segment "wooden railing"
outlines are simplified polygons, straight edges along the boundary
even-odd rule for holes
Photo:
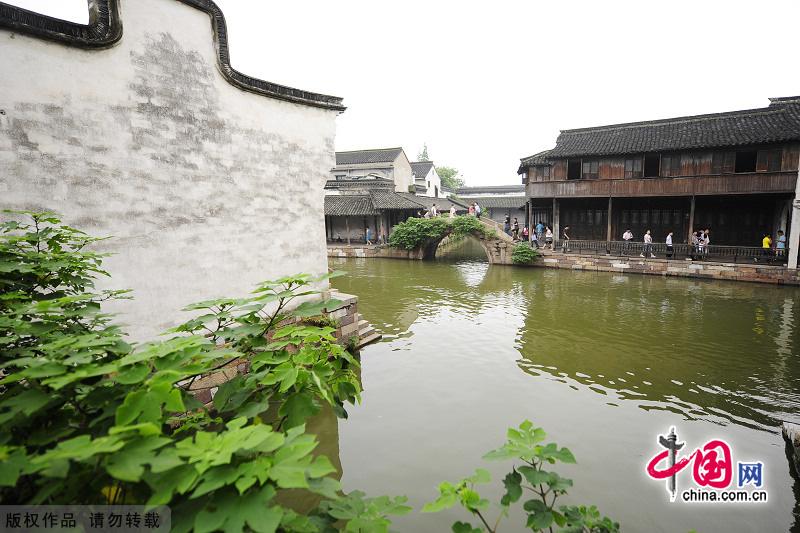
[[[526,189],[527,195],[536,198],[605,197],[680,196],[723,194],[728,195],[762,193],[794,193],[797,172],[767,172],[701,176],[622,179],[565,180],[540,182],[529,182]]]
[[[698,247],[688,244],[674,244],[670,253],[665,243],[652,243],[649,248],[657,258],[706,260],[776,264],[782,264],[787,261],[789,249],[781,249],[754,247],[713,245]],[[558,252],[591,255],[607,255],[625,257],[633,257],[645,254],[645,245],[641,242],[579,240],[556,240],[553,245],[553,249]]]

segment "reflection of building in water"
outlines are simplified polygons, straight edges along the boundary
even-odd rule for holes
[[[592,274],[566,275],[562,273],[531,285],[524,291],[529,311],[520,334],[520,368],[534,375],[550,375],[561,380],[572,380],[614,400],[636,401],[642,409],[668,409],[690,418],[719,417],[748,425],[771,426],[778,420],[796,415],[787,414],[790,402],[798,399],[785,397],[785,391],[800,387],[799,354],[793,349],[796,330],[792,317],[798,312],[794,298],[784,298],[783,289],[757,290],[750,286],[735,286],[660,279],[632,279],[627,283],[602,283],[605,277]],[[753,317],[761,312],[760,333],[753,331]],[[697,290],[686,291],[690,284]]]

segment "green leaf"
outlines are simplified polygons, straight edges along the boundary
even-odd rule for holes
[[[455,533],[482,533],[483,530],[479,528],[474,528],[471,524],[464,522],[458,521],[453,524],[451,529]]]
[[[0,446],[0,486],[11,487],[15,487],[20,474],[22,472],[28,461],[25,450],[20,448],[13,448],[5,446]]]
[[[291,428],[304,424],[308,418],[314,415],[319,411],[319,407],[315,404],[312,395],[304,392],[300,392],[289,396],[279,409],[279,415],[287,418],[284,427]]]
[[[508,506],[512,503],[518,501],[522,494],[522,489],[521,485],[522,477],[519,472],[514,471],[506,475],[503,482],[507,492],[502,496],[501,505]]]

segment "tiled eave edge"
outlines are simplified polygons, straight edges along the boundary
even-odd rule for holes
[[[89,24],[85,25],[66,21],[32,12],[19,7],[0,2],[0,28],[6,28],[16,32],[22,33],[72,46],[89,49],[100,49],[112,46],[122,38],[122,21],[119,14],[119,0],[88,0]],[[241,89],[265,96],[295,103],[339,111],[345,111],[341,98],[292,88],[248,76],[231,67],[226,22],[221,9],[211,0],[176,0],[207,13],[211,18],[215,41],[219,69],[228,82]]]

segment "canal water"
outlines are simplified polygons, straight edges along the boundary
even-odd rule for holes
[[[792,478],[779,424],[784,420],[800,423],[800,289],[764,285],[488,265],[480,247],[469,239],[438,261],[422,262],[380,259],[331,259],[331,267],[348,273],[333,284],[342,291],[359,295],[359,310],[385,337],[362,351],[363,400],[337,428],[344,489],[359,489],[371,494],[407,495],[416,512],[394,521],[395,531],[448,531],[453,521],[470,519],[461,511],[422,515],[418,508],[436,497],[438,483],[467,477],[478,466],[492,471],[494,482],[482,491],[496,502],[502,493],[501,479],[511,465],[482,461],[482,454],[504,443],[506,429],[528,419],[547,430],[548,439],[572,450],[579,464],[558,466],[559,473],[575,481],[567,502],[596,505],[628,531],[666,532],[797,531],[800,484]],[[734,461],[762,461],[767,504],[670,503],[664,482],[648,479],[644,465],[661,450],[656,438],[673,426],[689,452],[718,437],[730,443]],[[498,531],[523,531],[524,518],[515,513]],[[678,475],[678,492],[691,487],[691,466]]]

